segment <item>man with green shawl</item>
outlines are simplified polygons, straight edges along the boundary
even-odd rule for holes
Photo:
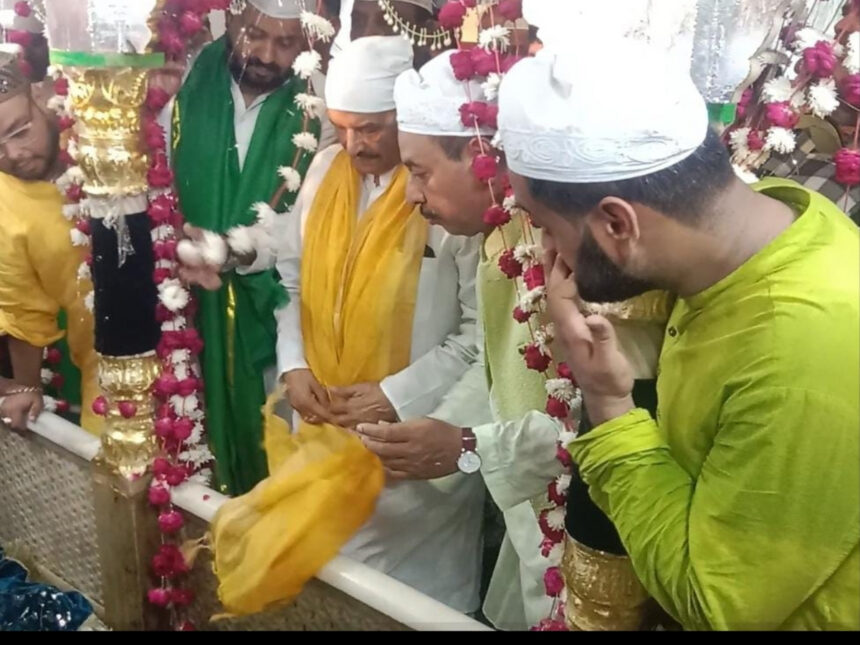
[[[307,47],[300,19],[301,8],[295,0],[249,0],[242,12],[228,17],[226,34],[202,50],[175,102],[173,116],[172,151],[182,212],[191,225],[221,234],[255,221],[254,204],[272,201],[281,183],[279,168],[292,166],[298,157],[297,171],[303,176],[312,158],[311,144],[298,149],[293,137],[307,131],[302,140],[314,142],[321,132],[317,119],[304,127],[304,112],[296,104],[296,96],[308,92],[308,82],[293,74],[293,63]],[[263,374],[275,365],[276,326],[273,311],[287,299],[273,270],[244,276],[230,270],[217,291],[200,291],[197,327],[206,346],[201,357],[205,381],[207,428],[216,463],[217,489],[233,495],[246,493],[268,474],[262,445],[261,410],[267,392]],[[289,206],[296,193],[286,192],[274,208],[280,211]]]

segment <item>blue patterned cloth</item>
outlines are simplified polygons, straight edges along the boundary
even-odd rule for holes
[[[6,558],[3,549],[0,547],[0,631],[77,631],[93,612],[92,606],[80,593],[74,592],[65,593],[46,585],[28,582],[26,569],[17,562]]]

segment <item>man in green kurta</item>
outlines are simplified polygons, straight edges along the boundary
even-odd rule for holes
[[[581,53],[547,53],[515,65],[501,87],[499,123],[516,197],[542,228],[552,257],[548,264],[550,307],[594,428],[568,446],[595,501],[613,521],[645,588],[685,629],[860,629],[860,369],[860,242],[856,226],[829,200],[790,181],[771,179],[749,188],[735,177],[724,145],[708,127],[706,106],[689,77],[646,51],[627,51],[622,43],[611,43],[617,65],[607,57],[596,75],[581,64]],[[620,301],[655,286],[680,295],[668,324],[658,370],[658,414],[636,408],[630,395],[634,376],[605,318],[581,315],[576,299]]]
[[[303,177],[312,157],[309,151],[297,149],[292,137],[306,130],[319,137],[319,122],[303,127],[304,112],[296,105],[296,95],[306,92],[308,83],[293,74],[292,64],[307,46],[299,19],[300,7],[294,0],[250,0],[241,15],[228,15],[227,34],[202,50],[174,104],[173,155],[182,212],[191,225],[219,233],[254,222],[254,203],[270,201],[280,186],[279,167],[291,166],[300,152],[299,172]],[[197,324],[205,344],[202,361],[205,383],[207,430],[216,461],[217,488],[232,495],[246,493],[268,474],[262,445],[261,410],[266,394],[264,372],[275,365],[276,326],[273,311],[287,299],[273,270],[246,276],[228,271],[219,290],[199,293],[199,313]],[[296,194],[287,192],[275,210],[283,210]]]

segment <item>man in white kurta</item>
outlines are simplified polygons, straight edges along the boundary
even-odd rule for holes
[[[440,481],[389,483],[381,493],[373,519],[344,547],[343,554],[370,565],[460,611],[473,612],[479,605],[483,488],[481,480],[458,474]],[[428,226],[426,247],[420,269],[412,330],[411,363],[407,368],[380,381],[376,396],[382,395],[397,419],[417,418],[432,412],[477,358],[475,279],[478,256],[477,240],[449,235],[441,228]],[[411,47],[401,37],[372,37],[356,40],[331,64],[327,86],[329,114],[357,170],[380,163],[378,148],[361,144],[387,135],[361,120],[391,114],[390,132],[395,142],[391,167],[360,176],[358,207],[355,217],[359,218],[386,192],[400,166],[396,143],[396,122],[393,118],[393,86],[397,74],[412,65]],[[277,268],[290,297],[290,305],[278,311],[278,365],[281,376],[289,385],[291,376],[307,369],[301,319],[302,295],[300,287],[305,226],[317,193],[344,145],[337,144],[317,154],[291,213],[278,218]],[[349,409],[356,396],[331,413],[360,421],[377,409]],[[257,264],[267,262],[263,252]]]

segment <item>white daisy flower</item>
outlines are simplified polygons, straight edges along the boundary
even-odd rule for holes
[[[541,263],[544,255],[542,247],[536,244],[520,243],[514,249],[514,258],[519,262],[527,269]]]
[[[177,279],[168,279],[158,285],[159,297],[162,303],[170,312],[178,312],[185,308],[188,304],[190,299],[190,294]]]
[[[322,60],[320,54],[314,50],[308,50],[299,54],[296,58],[292,67],[295,74],[300,78],[304,80],[308,79],[316,72],[321,70],[321,64]]]
[[[768,129],[765,142],[765,150],[773,151],[782,154],[788,154],[794,151],[796,147],[796,138],[794,132],[788,129],[780,127],[772,127]]]
[[[729,141],[731,148],[736,154],[745,155],[749,153],[748,140],[749,134],[751,130],[749,127],[743,127],[732,131],[729,137]]]
[[[541,305],[545,299],[546,295],[546,288],[543,286],[524,292],[519,299],[519,307],[523,312],[530,313],[535,313],[540,311]]]
[[[328,43],[335,35],[335,29],[331,22],[319,15],[306,10],[301,12],[300,17],[302,26],[312,39]]]
[[[89,265],[85,261],[79,265],[77,272],[77,280],[83,281],[91,279],[91,270]]]
[[[84,299],[84,305],[88,311],[93,312],[94,310],[94,292],[90,291]]]
[[[794,94],[794,89],[789,79],[785,75],[768,80],[762,88],[763,96],[767,102],[780,102],[789,101]]]
[[[549,396],[565,403],[572,405],[575,401],[577,396],[577,392],[573,383],[568,379],[548,379],[546,383],[546,391]]]
[[[500,74],[493,72],[488,76],[486,80],[481,86],[485,97],[487,101],[493,101],[498,97],[498,93],[502,78]]]
[[[326,108],[324,100],[322,98],[306,93],[301,93],[296,95],[295,103],[305,113],[312,118],[322,118],[325,114]]]
[[[815,116],[822,118],[830,115],[838,108],[840,103],[838,98],[836,85],[834,80],[831,78],[822,80],[808,88],[808,102]]]
[[[302,179],[300,174],[294,167],[284,166],[279,168],[278,172],[280,176],[284,181],[289,192],[298,192],[302,183]]]
[[[493,49],[499,51],[506,51],[510,46],[510,30],[502,25],[495,25],[495,26],[482,30],[479,36],[479,42],[480,46],[489,49]]]
[[[554,530],[561,530],[565,528],[565,517],[566,513],[564,507],[557,507],[548,511],[546,515],[547,525]]]
[[[301,132],[293,135],[293,143],[296,147],[307,151],[313,154],[317,149],[318,145],[318,141],[315,135],[310,132]]]
[[[50,369],[42,368],[40,374],[42,385],[46,385],[50,384],[53,378],[54,374]]]

